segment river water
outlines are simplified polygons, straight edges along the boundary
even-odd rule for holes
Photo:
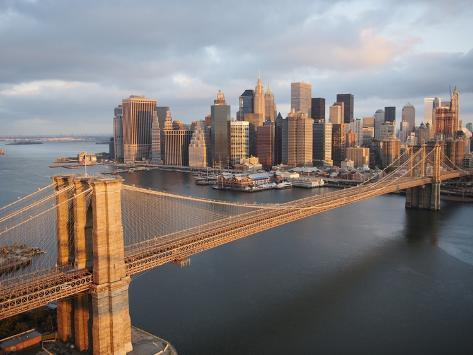
[[[354,204],[267,231],[194,256],[189,267],[181,268],[173,264],[149,271],[134,278],[130,286],[130,310],[133,324],[172,342],[181,354],[473,354],[473,205],[442,201],[442,210],[437,212],[405,210],[403,196],[389,195]],[[0,206],[49,182],[49,177],[60,170],[47,167],[57,155],[73,155],[80,151],[107,151],[107,146],[87,143],[49,143],[36,146],[7,146],[7,155],[0,158]],[[266,191],[250,194],[214,190],[204,186],[196,186],[189,174],[156,170],[123,175],[128,183],[175,192],[221,199],[257,202],[282,202],[322,191],[297,189],[278,191]]]

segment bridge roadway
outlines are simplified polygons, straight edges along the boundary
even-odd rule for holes
[[[317,195],[288,202],[280,205],[281,209],[259,209],[243,214],[171,234],[167,236],[131,245],[126,247],[125,259],[127,270],[129,276],[160,266],[167,263],[188,258],[194,254],[220,246],[238,239],[323,212],[374,197],[406,189],[431,183],[432,177],[404,177],[392,181],[388,181],[378,186],[376,182],[321,195]],[[0,284],[0,319],[4,319],[67,297],[87,291],[93,287],[93,276],[88,270],[56,269],[37,275],[29,275],[23,279],[15,280],[9,283]],[[441,181],[448,180],[462,176],[462,172],[452,171],[441,174]]]

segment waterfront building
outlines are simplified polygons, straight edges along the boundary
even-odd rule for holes
[[[123,134],[123,154],[125,163],[132,163],[138,161],[151,160],[152,132],[152,122],[156,108],[156,100],[150,99],[143,96],[137,96],[133,95],[126,99],[123,99],[122,104],[123,116],[122,120]]]
[[[114,145],[114,155],[112,158],[117,162],[123,162],[124,157],[123,150],[123,114],[122,105],[120,105],[114,109],[114,119],[113,123],[114,135],[113,139]]]
[[[249,155],[249,122],[245,121],[230,121],[229,124],[229,150],[230,164],[233,166],[240,163],[241,159],[246,159]]]
[[[284,122],[284,118],[282,117],[281,113],[278,113],[278,114],[275,121],[275,136],[274,149],[275,153],[274,160],[274,165],[282,164],[282,127]]]
[[[346,142],[345,125],[343,122],[338,124],[332,124],[332,159],[334,165],[340,166],[341,162],[345,159],[345,146]]]
[[[208,146],[208,137],[204,125],[201,121],[197,121],[194,126],[193,132],[189,146],[189,166],[195,168],[203,168],[207,167],[208,158],[207,154]]]
[[[313,120],[304,112],[297,112],[291,111],[283,122],[282,129],[282,163],[289,166],[311,166],[313,159]]]
[[[214,105],[211,106],[211,134],[212,156],[212,165],[215,167],[219,167],[226,168],[229,164],[229,134],[228,130],[231,119],[230,110],[230,106],[226,104],[224,93],[222,91],[218,91],[217,97],[214,101]]]
[[[264,95],[265,108],[264,113],[265,111],[265,121],[269,121],[274,122],[276,117],[276,106],[274,96],[268,84],[268,86],[267,90]]]
[[[346,150],[346,159],[353,161],[355,169],[356,168],[361,168],[368,167],[370,154],[369,148],[365,147],[361,147],[357,146],[358,147],[347,147]]]
[[[312,98],[311,101],[311,118],[315,120],[316,121],[321,120],[325,120],[325,98]]]
[[[292,82],[291,85],[291,111],[298,112],[304,112],[309,118],[311,114],[311,84],[302,82]]]
[[[388,107],[385,107],[384,114],[384,118],[385,122],[395,122],[396,118],[396,107],[392,106]]]
[[[315,166],[333,165],[332,154],[332,123],[319,120],[314,123],[313,128],[313,162]]]
[[[245,115],[249,113],[253,113],[254,105],[254,90],[250,89],[247,89],[240,95],[239,100],[239,110],[237,113],[237,120],[241,121],[244,120]]]
[[[350,123],[354,120],[354,95],[349,93],[345,93],[347,94],[337,94],[337,102],[341,102],[344,104],[343,107],[343,123],[349,124]]]
[[[349,170],[354,169],[355,165],[354,166],[354,161],[347,158],[344,158],[346,159],[342,161],[340,165],[341,169],[345,170]]]
[[[335,102],[329,109],[329,117],[330,123],[335,124],[339,124],[343,123],[344,109],[344,103]]]
[[[374,137],[376,140],[380,140],[381,134],[381,126],[385,121],[385,114],[384,110],[380,109],[379,109],[375,112],[374,117]]]
[[[408,103],[402,108],[402,117],[401,122],[406,122],[407,124],[406,129],[407,127],[407,135],[415,130],[415,108],[412,104]]]
[[[257,127],[257,156],[264,169],[271,169],[274,163],[275,147],[275,123],[270,121],[266,121],[263,126]]]
[[[162,163],[161,154],[161,132],[158,117],[157,112],[153,112],[152,131],[152,143],[151,160],[153,164],[160,164]]]
[[[380,140],[380,148],[379,150],[382,169],[392,164],[395,160],[399,158],[400,154],[400,140],[393,136]]]
[[[189,146],[192,136],[193,132],[191,130],[183,129],[172,129],[170,130],[163,130],[164,148],[163,164],[167,165],[176,166],[189,166]]]

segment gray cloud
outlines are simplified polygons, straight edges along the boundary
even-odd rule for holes
[[[448,6],[442,1],[388,1],[381,4],[351,1],[206,1],[192,2],[138,1],[131,3],[127,1],[7,1],[0,2],[0,125],[4,134],[29,133],[111,132],[111,119],[113,108],[124,97],[134,93],[156,98],[160,104],[171,106],[175,116],[188,122],[206,115],[217,88],[223,89],[230,104],[236,105],[238,96],[245,88],[254,86],[256,74],[261,70],[264,80],[270,82],[280,107],[287,107],[289,100],[289,84],[293,79],[312,82],[314,96],[325,96],[330,103],[337,92],[354,92],[356,99],[356,113],[361,116],[372,112],[382,103],[421,102],[422,96],[447,95],[449,84],[456,84],[467,97],[473,92],[472,51],[462,37],[452,31],[449,46],[456,46],[457,50],[442,50],[443,45],[419,49],[431,39],[423,37],[423,32],[435,31],[441,26],[465,23],[464,32],[473,32],[469,19],[473,13],[470,1],[449,1]],[[461,108],[467,120],[471,120],[473,109],[466,104]]]

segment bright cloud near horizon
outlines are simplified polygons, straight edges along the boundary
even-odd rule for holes
[[[418,124],[423,116],[423,97],[438,96],[448,100],[450,86],[456,85],[461,91],[461,120],[473,123],[473,22],[473,3],[469,0],[443,0],[333,1],[329,0],[285,1],[135,1],[117,1],[0,0],[0,135],[37,134],[112,134],[113,108],[129,95],[138,94],[156,99],[159,105],[170,106],[174,118],[189,122],[203,118],[208,112],[218,89],[223,90],[235,116],[239,96],[245,89],[254,87],[259,72],[273,91],[279,110],[284,116],[289,109],[291,81],[311,82],[313,97],[325,97],[327,105],[333,104],[337,93],[349,92],[355,94],[355,117],[371,115],[379,108],[395,105],[399,119],[402,106],[408,102],[415,105]]]

